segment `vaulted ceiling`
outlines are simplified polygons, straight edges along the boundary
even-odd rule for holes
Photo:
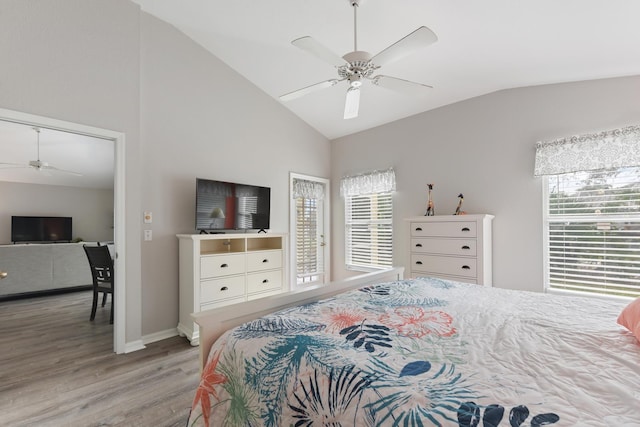
[[[327,137],[333,139],[455,102],[507,88],[635,75],[640,75],[640,24],[640,2],[636,0],[486,0],[482,1],[402,0],[361,0],[357,16],[358,49],[376,54],[421,26],[427,26],[438,36],[437,42],[402,59],[384,66],[379,73],[434,86],[429,90],[412,94],[399,93],[364,82],[362,87],[359,117],[347,120],[343,119],[346,89],[346,81],[282,104]],[[219,0],[134,0],[145,11],[171,24],[207,49],[268,94],[279,100],[279,96],[315,83],[337,78],[335,67],[292,45],[290,41],[308,35],[339,56],[354,50],[354,16],[349,0],[314,0],[225,1]]]

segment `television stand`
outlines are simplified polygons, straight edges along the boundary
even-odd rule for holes
[[[266,235],[267,231],[264,229],[261,229],[257,232],[260,233],[265,233]]]

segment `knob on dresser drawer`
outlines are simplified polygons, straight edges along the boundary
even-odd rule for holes
[[[468,232],[471,230],[467,227],[464,227],[460,230],[463,232]]]

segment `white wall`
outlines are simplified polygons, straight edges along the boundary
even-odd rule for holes
[[[107,189],[91,189],[46,185],[5,182],[0,182],[0,192],[3,202],[0,208],[0,244],[7,244],[11,242],[11,216],[65,216],[72,217],[73,238],[81,238],[85,241],[113,241],[113,219],[114,205],[113,190]]]
[[[397,178],[397,192],[394,197],[394,263],[408,267],[408,227],[402,219],[411,216],[424,215],[427,197],[427,184],[432,182],[436,214],[450,214],[454,212],[459,192],[464,194],[464,210],[470,213],[494,213],[493,252],[494,286],[539,291],[543,290],[541,178],[533,178],[535,141],[615,128],[640,122],[640,77],[621,78],[505,90],[457,103],[357,134],[332,141],[333,228],[333,255],[332,260],[334,279],[351,275],[344,268],[344,205],[338,193],[340,176],[394,166]]]
[[[0,107],[126,133],[126,187],[127,343],[139,340],[142,336],[175,328],[178,320],[178,255],[175,234],[193,231],[195,176],[220,178],[272,186],[272,229],[282,231],[288,229],[288,171],[292,171],[319,176],[329,176],[330,143],[326,139],[193,42],[171,27],[140,11],[138,6],[126,0],[2,0],[0,19]],[[142,242],[142,215],[144,210],[152,210],[154,221],[148,228],[153,230],[154,241]]]

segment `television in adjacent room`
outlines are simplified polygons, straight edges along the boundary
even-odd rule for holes
[[[43,243],[70,242],[72,239],[72,217],[53,217],[31,216],[12,216],[11,227],[11,240],[15,243]]]
[[[270,187],[265,187],[238,183],[196,178],[196,210],[195,229],[202,232],[223,232],[227,230],[267,230],[270,226]]]

